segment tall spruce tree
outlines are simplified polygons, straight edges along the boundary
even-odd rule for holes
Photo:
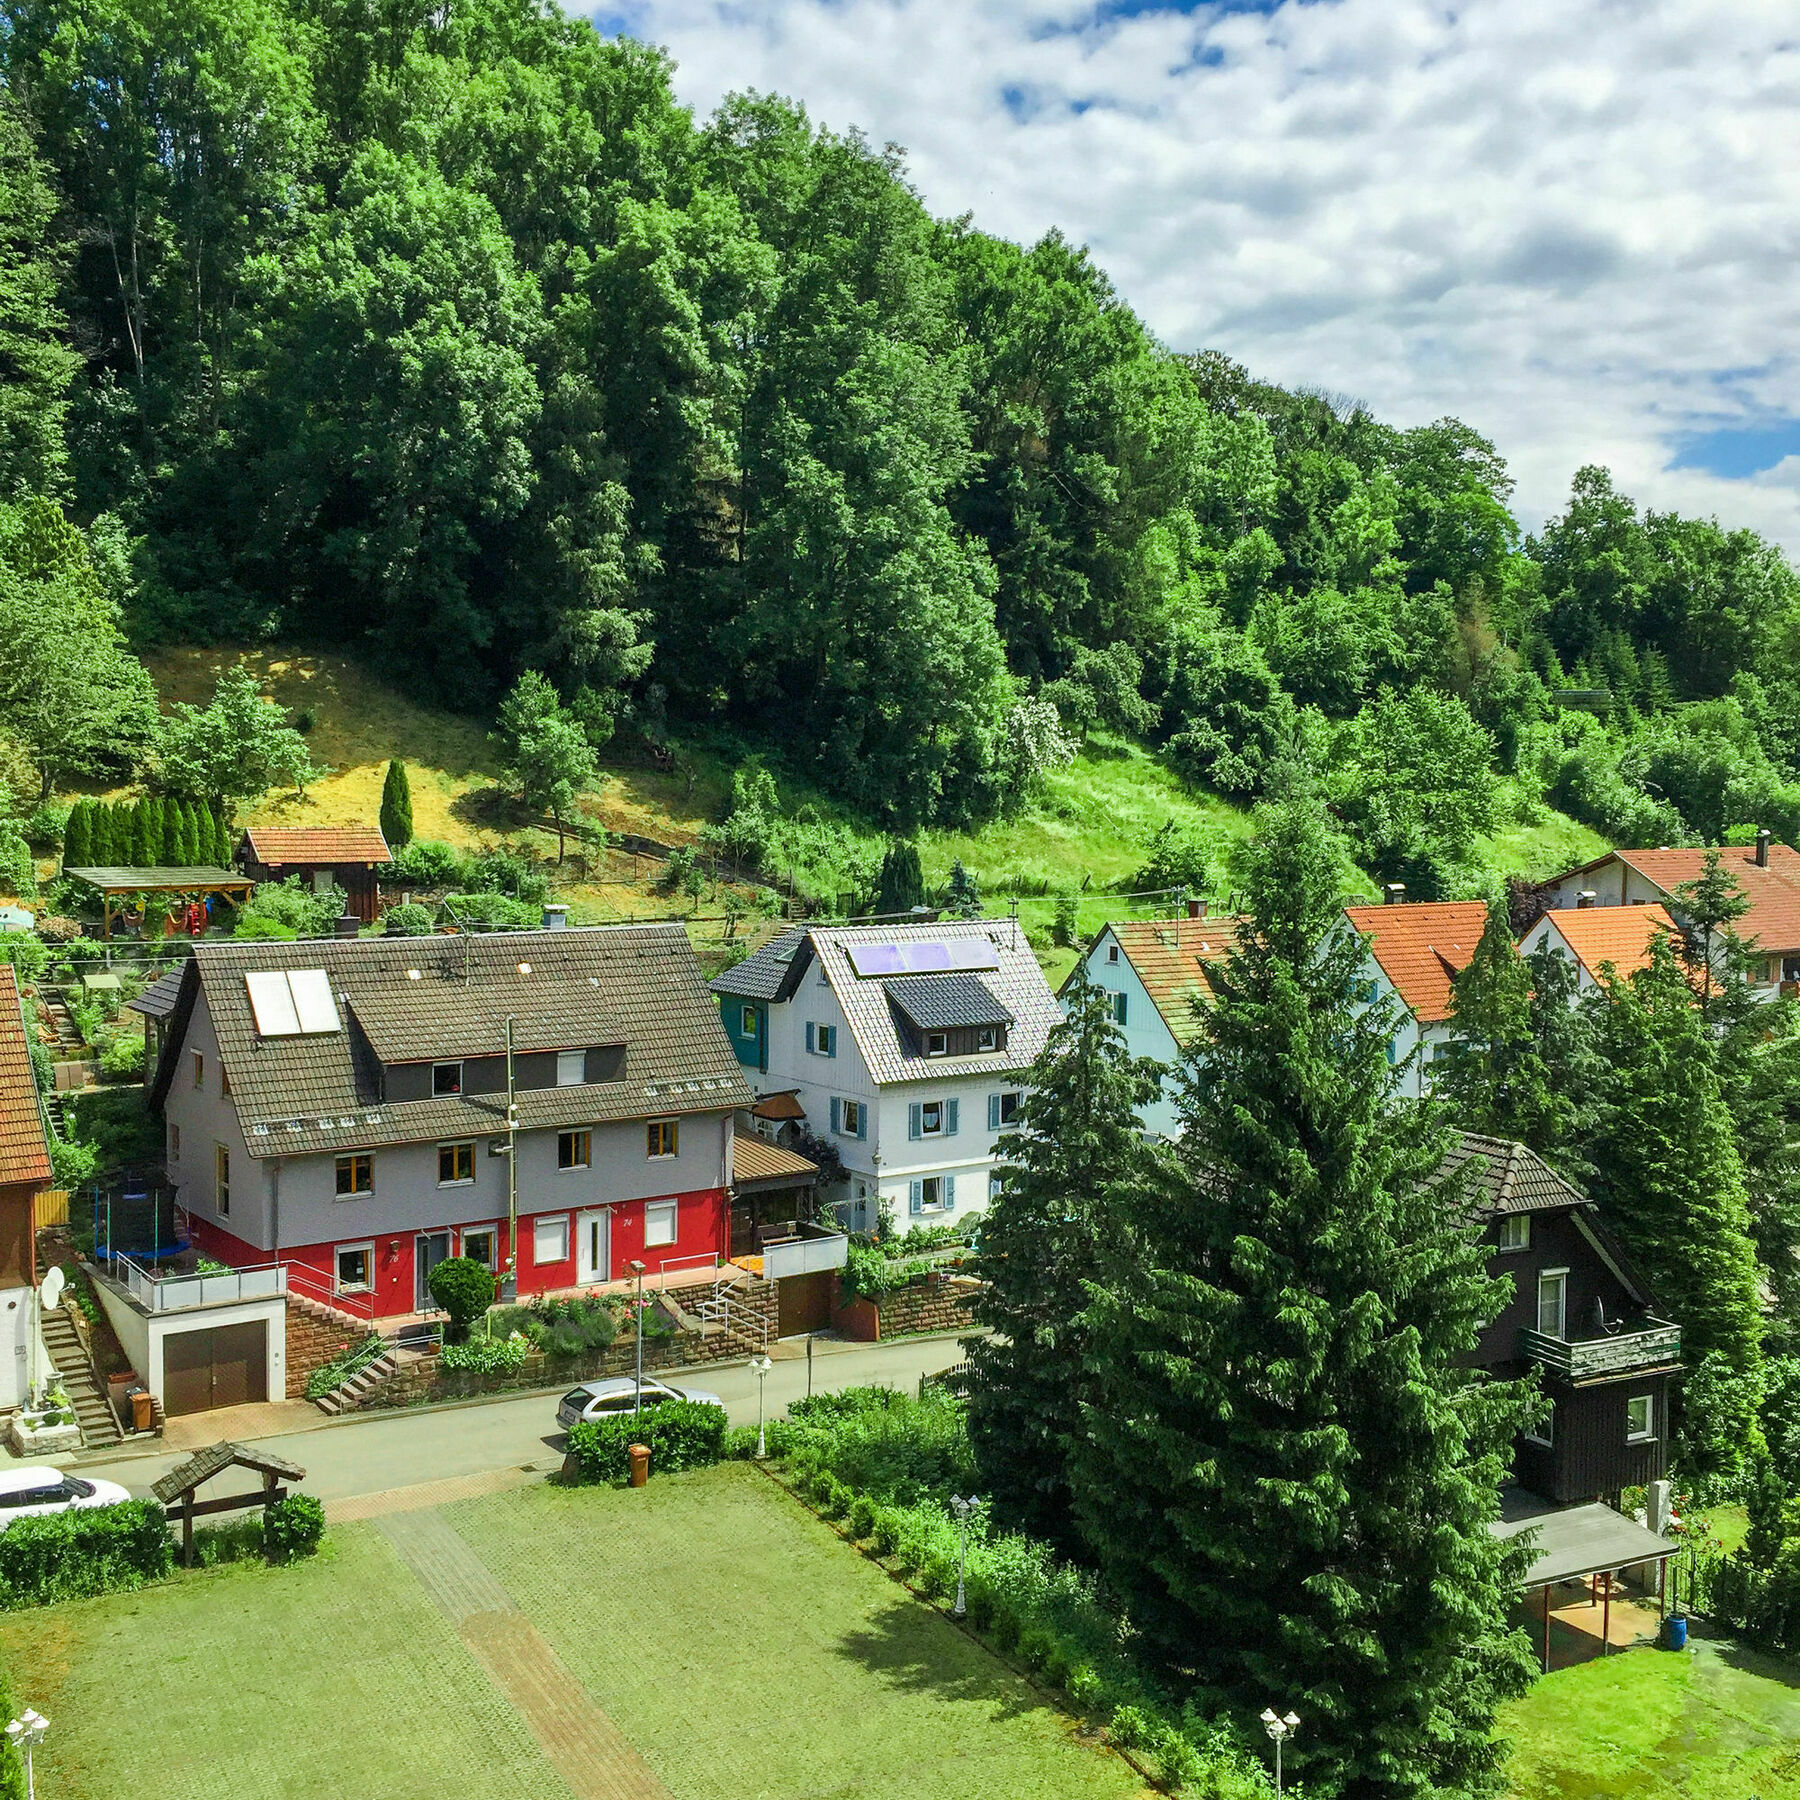
[[[380,805],[379,823],[382,834],[390,849],[399,849],[410,843],[414,834],[409,778],[404,763],[398,759],[391,759],[386,773]]]
[[[1028,1076],[1016,1120],[998,1142],[1004,1183],[983,1217],[977,1271],[987,1284],[975,1302],[974,1318],[994,1335],[969,1341],[968,1428],[981,1481],[1002,1525],[1073,1546],[1066,1463],[1069,1443],[1080,1430],[1081,1397],[1087,1386],[1084,1281],[1092,1275],[1108,1232],[1108,1198],[1118,1184],[1139,1173],[1148,1153],[1136,1112],[1158,1094],[1159,1066],[1129,1056],[1106,990],[1090,983],[1078,964],[1075,982],[1063,994],[1063,1015]]]
[[[182,854],[181,859],[182,866],[191,867],[199,865],[204,859],[201,853],[198,822],[198,810],[194,802],[183,800],[180,804]]]
[[[158,861],[165,866],[174,867],[183,866],[180,803],[177,798],[171,796],[158,799],[161,848]]]
[[[94,802],[83,798],[73,803],[64,833],[62,859],[64,867],[92,867],[92,825]]]
[[[879,872],[877,896],[873,910],[877,916],[903,915],[925,904],[925,889],[921,862],[916,844],[903,840],[896,840],[889,843]]]
[[[1489,1792],[1499,1780],[1494,1711],[1531,1680],[1530,1648],[1505,1618],[1519,1563],[1489,1532],[1514,1435],[1535,1409],[1525,1386],[1482,1379],[1460,1363],[1507,1297],[1465,1221],[1466,1196],[1440,1173],[1448,1136],[1434,1107],[1399,1101],[1384,1007],[1358,1007],[1361,946],[1338,923],[1333,845],[1322,808],[1293,790],[1263,809],[1239,881],[1250,911],[1183,1067],[1183,1134],[1173,1174],[1126,1188],[1086,1314],[1091,1382],[1070,1464],[1077,1522],[1147,1645],[1198,1684],[1202,1701],[1251,1723],[1271,1698],[1306,1719],[1291,1760],[1312,1791],[1370,1799]]]
[[[150,798],[146,796],[140,798],[131,810],[130,821],[130,865],[140,867],[152,866],[160,850],[160,830],[152,815]]]
[[[1735,930],[1736,922],[1748,912],[1750,904],[1735,876],[1724,867],[1720,850],[1706,850],[1701,876],[1677,886],[1673,893],[1674,909],[1684,928],[1677,952],[1690,971],[1690,981],[1700,995],[1703,1009],[1710,1010],[1719,987],[1720,967],[1728,975],[1733,968],[1741,967],[1744,950]]]

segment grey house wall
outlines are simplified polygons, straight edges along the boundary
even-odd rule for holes
[[[264,1169],[249,1156],[233,1103],[223,1092],[223,1071],[216,1038],[203,993],[197,997],[180,1049],[180,1064],[173,1073],[164,1106],[166,1171],[176,1190],[177,1203],[254,1246],[270,1247],[269,1193]],[[220,1214],[215,1193],[215,1146],[222,1143],[230,1153],[230,1215]],[[203,1086],[195,1088],[192,1077],[192,1055],[197,1050],[204,1059]],[[180,1152],[174,1152],[170,1125],[179,1128]]]

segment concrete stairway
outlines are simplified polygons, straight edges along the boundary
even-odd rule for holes
[[[85,1447],[94,1448],[119,1443],[123,1436],[109,1403],[96,1384],[73,1323],[62,1308],[46,1312],[41,1325],[46,1346],[76,1412]]]
[[[373,1391],[389,1379],[399,1367],[399,1354],[390,1346],[329,1392],[314,1402],[323,1412],[334,1415],[361,1407]]]

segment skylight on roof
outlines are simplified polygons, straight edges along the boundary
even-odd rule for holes
[[[961,937],[948,940],[922,940],[897,943],[852,944],[845,951],[857,975],[864,979],[956,971],[996,970],[1000,967],[997,948],[985,938]]]
[[[257,1033],[263,1038],[334,1033],[342,1029],[327,975],[323,970],[246,972],[246,985]]]

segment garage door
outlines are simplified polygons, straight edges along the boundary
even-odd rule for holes
[[[256,1321],[168,1335],[163,1338],[164,1415],[174,1416],[267,1399],[267,1322]]]
[[[828,1329],[830,1325],[834,1293],[840,1281],[838,1270],[827,1270],[802,1275],[782,1277],[778,1282],[778,1335],[784,1337]]]

